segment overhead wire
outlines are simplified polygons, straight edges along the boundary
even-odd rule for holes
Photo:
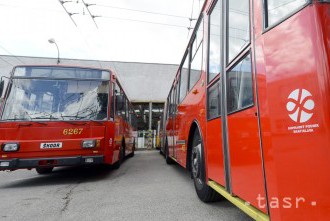
[[[192,21],[195,20],[191,17],[193,17],[194,1],[194,0],[192,2],[192,4],[191,15],[189,19],[190,23],[189,24],[187,38],[189,38],[190,30],[194,28],[191,27],[192,24]]]
[[[101,16],[103,15],[98,16],[94,15],[91,12],[90,16],[92,16],[93,20],[96,18],[104,18],[120,20],[127,21],[145,23],[157,25],[161,25],[164,26],[173,27],[184,28],[190,30],[194,28],[190,27],[187,27],[187,26],[171,24],[156,22],[149,21],[143,20],[132,19],[115,17],[113,16]],[[78,27],[77,24],[72,17],[72,15],[83,15],[85,14],[73,12],[75,13],[70,13],[65,7],[63,4],[66,3],[66,2],[59,0],[58,0],[61,5],[76,27]],[[172,15],[159,13],[149,12],[152,14],[163,15],[175,17],[179,17],[187,19],[191,22],[189,17],[179,16]],[[38,10],[44,10],[57,12],[61,12],[62,11],[56,10],[51,10],[42,8],[30,8],[29,6],[29,9]],[[23,6],[11,5],[5,5],[0,3],[0,5],[11,7],[16,7],[27,8]],[[136,11],[142,11],[140,10],[133,10]],[[132,10],[134,9],[130,9],[128,10]]]
[[[0,59],[4,61],[6,63],[12,66],[16,66],[15,65],[7,61],[3,58],[0,56]]]
[[[129,21],[136,22],[145,23],[159,25],[168,26],[173,27],[184,28],[186,29],[187,27],[186,26],[178,25],[164,23],[154,22],[142,20],[131,19],[123,18],[108,16],[101,16],[98,18],[104,18],[113,19],[120,20]]]
[[[71,20],[75,25],[77,28],[77,25],[73,18],[72,19],[72,15],[76,14],[78,13],[73,13],[67,12],[69,11],[65,8],[64,4],[68,2],[72,2],[73,1],[68,1],[58,0],[61,5],[67,14],[70,18]]]
[[[10,55],[14,56],[14,58],[23,64],[25,64],[23,61],[10,52],[5,48],[1,45],[0,44],[0,48],[1,48],[5,51]]]
[[[143,10],[127,8],[114,6],[99,4],[93,4],[93,6],[103,7],[116,9],[121,10],[131,11],[143,13],[152,14],[156,15],[172,17],[185,19],[189,19],[189,17],[182,16],[170,14],[156,12]]]
[[[92,14],[89,9],[88,7],[95,5],[96,4],[89,4],[84,2],[86,1],[83,0],[82,1],[88,12],[96,27],[97,29],[98,27],[98,26],[95,20],[96,16],[97,17],[99,16],[92,15]]]

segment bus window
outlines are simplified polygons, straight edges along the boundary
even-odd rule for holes
[[[189,66],[188,68],[189,62],[189,53],[187,53],[187,55],[185,59],[185,61],[181,70],[180,79],[180,91],[179,98],[179,102],[180,104],[185,97],[187,93],[188,86],[188,82]]]
[[[219,81],[213,85],[209,88],[208,89],[208,106],[207,113],[208,119],[213,119],[221,115],[220,95],[220,88]]]
[[[212,81],[216,76],[216,75],[220,73],[220,57],[221,49],[220,51],[221,43],[220,33],[221,29],[221,10],[222,12],[221,5],[221,1],[218,1],[213,10],[210,16],[210,25],[209,30],[210,28],[209,43],[209,51],[208,72],[208,82]]]
[[[249,12],[249,1],[247,0],[241,1],[243,0],[230,0],[229,3],[229,23],[227,39],[228,44],[227,63],[228,63],[240,53],[250,41],[250,35]]]
[[[112,83],[112,87],[111,100],[112,105],[110,111],[110,117],[112,121],[114,119],[115,103],[115,83]]]
[[[121,90],[119,86],[118,85],[117,83],[115,89],[115,93],[116,99],[115,97],[116,105],[116,114],[117,116],[121,116],[122,106],[123,98],[121,94]]]
[[[272,26],[273,25],[277,23],[289,15],[298,10],[310,2],[310,0],[283,0],[268,0],[267,3],[267,17],[268,23],[267,21],[266,27]]]
[[[227,83],[228,90],[227,103],[228,113],[235,112],[253,105],[253,86],[252,82],[251,59],[249,53],[245,58],[235,65],[233,69],[228,72]]]
[[[202,66],[202,58],[203,54],[202,53],[203,38],[202,32],[203,34],[203,21],[201,21],[199,28],[196,34],[196,36],[194,42],[192,46],[191,65],[190,75],[189,82],[189,90],[191,90],[200,78]]]

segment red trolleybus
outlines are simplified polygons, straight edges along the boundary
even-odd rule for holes
[[[329,220],[330,214],[330,113],[330,0],[207,0],[204,5],[193,34],[185,52],[167,101],[166,134],[166,159],[168,163],[174,161],[191,171],[198,197],[205,202],[219,199],[218,193],[232,202],[256,220]]]
[[[134,112],[122,88],[114,75],[111,71],[101,69],[59,66],[17,66],[12,71],[0,110],[1,114],[0,129],[0,170],[14,170],[24,168],[30,169],[35,168],[39,174],[51,172],[54,167],[65,166],[103,164],[109,164],[118,169],[126,155],[134,156],[135,141],[132,132],[133,128],[131,124]],[[1,81],[0,93],[3,93],[3,81]]]

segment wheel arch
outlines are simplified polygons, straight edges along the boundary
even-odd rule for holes
[[[186,163],[186,167],[188,171],[191,171],[191,158],[192,144],[195,131],[198,130],[199,135],[200,135],[202,147],[202,150],[204,150],[204,146],[203,135],[199,124],[197,120],[194,120],[191,124],[189,131],[187,147]],[[204,155],[204,151],[202,151],[202,157],[204,162],[205,162]]]

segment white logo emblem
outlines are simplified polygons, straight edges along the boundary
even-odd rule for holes
[[[289,117],[294,121],[298,123],[303,123],[308,121],[313,115],[312,109],[313,110],[315,106],[314,100],[313,102],[312,98],[312,94],[308,91],[304,89],[295,89],[288,97],[288,101],[286,107],[289,113]]]

